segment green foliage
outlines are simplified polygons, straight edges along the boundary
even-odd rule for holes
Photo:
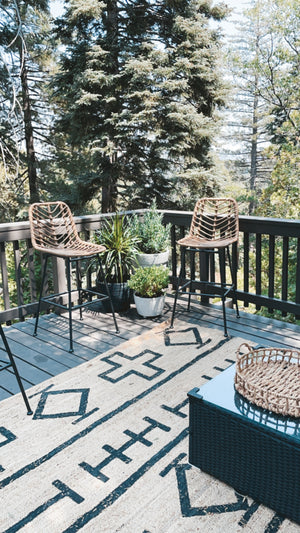
[[[288,219],[300,219],[299,169],[300,165],[300,147],[299,140],[300,118],[300,110],[299,105],[300,95],[299,46],[300,24],[300,6],[298,0],[269,0],[265,2],[257,0],[249,15],[260,21],[260,44],[255,66],[260,85],[259,97],[265,102],[263,108],[269,115],[268,128],[271,144],[265,153],[269,159],[271,167],[270,177],[259,198],[254,214],[261,216]],[[282,276],[283,248],[282,239],[276,238],[274,264],[269,266],[268,251],[269,242],[262,238],[262,292],[267,295],[269,283],[269,269],[275,270],[274,290],[275,297],[281,298],[282,290]],[[289,244],[287,300],[295,301],[297,270],[297,239],[289,238]],[[249,263],[255,271],[255,251]],[[260,313],[268,317],[268,311],[264,309]]]
[[[275,153],[275,147],[269,151],[271,157],[275,159],[273,171],[271,177],[271,182],[267,188],[263,191],[259,205],[256,211],[257,215],[281,218],[300,219],[300,195],[299,180],[300,158],[300,144],[290,142],[283,145],[280,150]]]
[[[155,265],[148,267],[142,268],[138,268],[132,276],[128,282],[128,286],[135,291],[136,295],[141,297],[150,298],[161,296],[166,288],[168,287],[169,279],[169,273],[167,267],[160,265]]]
[[[13,243],[8,243],[5,249],[5,253],[7,266],[9,299],[11,307],[16,307],[23,304],[27,304],[33,302],[33,297],[31,291],[30,282],[28,272],[28,250],[26,241],[21,240],[19,243],[20,262],[18,272],[20,276],[20,282],[22,289],[22,301],[18,299],[16,274],[15,253]],[[39,295],[42,275],[41,270],[41,256],[39,252],[34,251],[33,255],[34,265],[34,273],[36,285],[36,291]],[[48,290],[53,293],[53,280],[51,275],[49,275],[47,280]],[[0,304],[0,309],[4,310],[4,304],[1,297]],[[2,284],[1,274],[0,276],[0,284]]]
[[[211,172],[209,188],[207,184],[207,174],[213,165],[210,153],[210,146],[215,127],[215,109],[223,103],[224,90],[219,65],[220,51],[217,32],[210,27],[211,19],[220,20],[226,15],[224,6],[212,8],[210,2],[201,0],[173,2],[166,0],[158,3],[148,2],[101,2],[79,0],[67,3],[65,15],[57,22],[57,33],[64,46],[61,56],[60,69],[52,84],[57,106],[57,118],[54,135],[58,151],[80,159],[79,154],[83,151],[88,154],[74,173],[67,167],[68,179],[74,188],[81,188],[81,194],[74,194],[74,198],[90,199],[102,193],[102,212],[108,212],[127,207],[136,208],[148,206],[151,199],[156,198],[160,207],[173,207],[181,200],[183,187],[190,191],[190,183],[193,188],[192,204],[199,195],[215,190],[216,182]]]
[[[0,223],[17,221],[29,218],[28,217],[28,189],[27,184],[19,180],[19,176],[12,173],[6,164],[4,166],[0,160],[0,187],[1,191],[0,204]]]
[[[157,253],[166,251],[170,244],[170,224],[166,226],[163,225],[163,214],[158,212],[156,209],[156,203],[154,202],[149,210],[144,214],[142,218],[136,214],[131,219],[130,224],[133,232],[137,237],[139,241],[139,251],[143,253]]]
[[[245,11],[239,34],[230,47],[231,67],[236,93],[232,98],[228,115],[231,129],[227,135],[231,141],[233,136],[239,142],[236,162],[239,163],[235,172],[237,181],[248,183],[248,188],[255,194],[260,205],[259,196],[269,183],[273,168],[277,163],[280,157],[282,145],[290,143],[296,146],[299,141],[299,121],[300,81],[299,58],[300,16],[299,0],[253,0]],[[269,201],[268,212],[266,204],[265,216],[274,216],[278,206],[274,205],[274,214],[272,214],[272,201]],[[249,206],[252,215],[255,201],[250,199]],[[265,149],[271,142],[271,150]],[[286,202],[285,208],[289,208]]]
[[[122,283],[127,281],[130,274],[130,270],[133,265],[138,249],[138,238],[133,232],[125,216],[117,215],[109,219],[105,220],[101,229],[95,233],[95,240],[97,243],[105,246],[106,250],[101,254],[106,273],[106,278],[108,282],[113,282]]]

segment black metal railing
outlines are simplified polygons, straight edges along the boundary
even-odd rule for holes
[[[254,304],[257,310],[264,306],[272,314],[276,309],[284,316],[289,313],[299,319],[300,315],[300,220],[270,219],[272,218],[240,216],[239,221],[240,236],[238,245],[234,245],[232,251],[234,264],[238,264],[238,273],[236,281],[237,291],[237,297],[246,307],[250,304]],[[183,236],[190,226],[192,212],[172,212],[165,212],[164,222],[171,224],[172,268],[172,280],[175,285],[178,276],[179,252],[176,241]],[[215,270],[199,261],[199,279],[212,279],[215,274]]]
[[[236,283],[238,300],[246,306],[253,303],[256,309],[267,308],[271,314],[278,310],[282,315],[291,314],[296,318],[300,318],[300,221],[239,216],[240,238],[238,246],[233,246],[233,261],[239,265]],[[0,321],[7,322],[17,319],[24,319],[26,315],[31,315],[35,313],[37,305],[40,262],[39,255],[35,253],[31,244],[29,222],[0,224],[0,247],[1,289],[0,300],[1,304]],[[193,212],[164,211],[164,223],[171,223],[171,254],[170,263],[171,281],[175,286],[179,270],[180,251],[176,241],[186,233],[190,225]],[[65,285],[64,262],[60,258],[52,261],[52,268],[48,280],[49,288],[55,292],[63,292]],[[99,214],[75,218],[77,228],[85,238],[89,238],[100,226],[104,218],[108,216]],[[217,273],[216,265],[208,265],[203,261],[199,261],[199,279],[204,279],[209,275],[212,279]]]

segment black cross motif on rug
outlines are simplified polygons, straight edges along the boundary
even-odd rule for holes
[[[164,369],[151,364],[162,356],[162,354],[146,349],[136,355],[132,356],[127,355],[121,352],[116,352],[109,356],[101,359],[113,367],[97,375],[100,376],[99,377],[116,384],[118,381],[122,380],[131,375],[135,375],[149,381],[152,380],[164,372]]]
[[[124,453],[132,446],[138,442],[147,447],[152,446],[152,442],[146,437],[153,429],[157,428],[165,432],[169,432],[171,428],[159,422],[148,417],[144,418],[148,425],[143,431],[136,433],[128,429],[123,432],[129,438],[118,450],[107,444],[101,447],[108,453],[107,458],[94,467],[85,462],[79,463],[81,467],[95,477],[104,482],[108,481],[109,477],[102,472],[101,470],[109,464],[115,459],[117,459],[125,463],[128,463],[132,461],[128,454]]]

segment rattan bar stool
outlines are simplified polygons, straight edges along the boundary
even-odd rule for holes
[[[70,352],[73,352],[72,311],[80,308],[80,318],[82,318],[82,308],[90,304],[94,295],[93,303],[104,300],[109,300],[115,326],[116,332],[120,333],[118,327],[109,289],[105,277],[101,259],[99,254],[105,250],[104,246],[84,241],[79,237],[70,208],[63,202],[33,203],[29,209],[29,217],[32,243],[34,248],[42,253],[45,258],[43,272],[40,295],[34,331],[34,336],[37,336],[38,321],[42,302],[46,302],[57,307],[68,311],[69,319]],[[47,267],[47,261],[51,255],[65,260],[67,284],[67,291],[47,296],[43,296]],[[99,293],[90,287],[82,289],[79,265],[80,261],[93,258],[97,258],[101,275],[105,281],[106,294]],[[72,290],[71,277],[71,264],[75,262],[77,287]],[[72,293],[78,293],[78,304],[72,305]],[[67,296],[67,304],[60,301]],[[90,299],[84,302],[83,297]]]
[[[188,292],[188,311],[190,307],[191,295],[199,294],[192,289],[199,289],[201,297],[215,298],[219,297],[222,301],[224,328],[224,335],[227,336],[226,307],[226,298],[231,291],[233,303],[235,304],[237,317],[239,317],[239,313],[235,289],[235,284],[237,265],[233,268],[229,246],[238,241],[239,230],[238,217],[238,206],[235,200],[228,198],[202,198],[196,202],[189,232],[187,236],[177,241],[181,248],[181,267],[173,307],[170,327],[173,327],[176,306],[179,293]],[[195,254],[199,252],[199,260],[201,264],[201,254],[206,256],[211,266],[214,264],[212,260],[217,253],[219,258],[220,272],[220,282],[215,281],[214,269],[211,268],[210,279],[207,271],[205,279],[195,280]],[[191,257],[190,280],[186,278],[185,260],[187,250]],[[226,256],[227,256],[231,277],[231,283],[226,283]]]
[[[9,361],[0,359],[0,371],[7,369],[12,368],[13,373],[14,373],[27,410],[27,414],[31,416],[32,412],[22,381],[19,372],[12,353],[5,335],[1,323],[0,325],[0,335],[4,344],[4,348],[7,354]]]

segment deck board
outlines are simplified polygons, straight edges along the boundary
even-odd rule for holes
[[[98,313],[91,310],[85,310],[81,321],[78,312],[74,312],[73,328],[74,332],[74,353],[69,353],[69,342],[68,319],[64,316],[52,314],[40,316],[38,336],[33,338],[34,319],[29,319],[4,328],[11,350],[16,356],[16,362],[25,388],[28,388],[93,358],[121,344],[125,341],[152,329],[155,325],[171,318],[173,300],[170,296],[166,303],[163,315],[154,319],[145,319],[137,315],[134,306],[126,313],[117,315],[120,334],[116,333],[111,314]],[[228,308],[227,313],[228,329],[229,335],[247,340],[263,346],[286,347],[292,347],[300,349],[300,327],[295,325],[241,311],[238,320],[234,310]],[[183,298],[178,300],[174,325],[175,330],[177,317],[189,324],[200,323],[213,329],[223,330],[222,310],[220,306],[203,306],[193,300],[190,313],[186,311],[186,303]],[[5,370],[0,373],[0,401],[19,392],[17,382],[11,370]],[[1,349],[0,358],[5,360],[5,354]],[[232,354],[233,362],[236,354]]]
[[[244,312],[240,312],[240,318],[236,318],[235,311],[229,309],[227,313],[228,331],[230,335],[247,337],[247,339],[265,345],[277,347],[293,347],[300,350],[300,328],[294,324],[289,324],[278,320],[274,320]],[[211,324],[220,328],[224,325],[221,312],[214,307],[202,307],[198,315],[200,320],[203,320],[208,327]],[[197,317],[196,307],[192,306],[192,313]]]

